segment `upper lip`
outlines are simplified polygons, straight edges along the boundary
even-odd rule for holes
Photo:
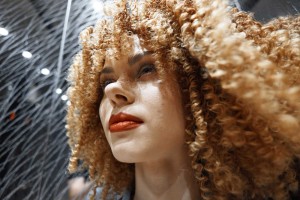
[[[112,115],[109,120],[109,126],[111,126],[113,124],[125,121],[133,121],[138,123],[142,123],[143,121],[139,118],[135,116],[128,114],[120,112],[121,113],[115,114],[117,115]]]

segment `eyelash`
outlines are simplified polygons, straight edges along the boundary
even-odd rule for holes
[[[108,79],[101,81],[100,84],[103,91],[108,84],[109,86],[109,84],[114,82],[114,80],[112,79]]]
[[[154,64],[150,63],[145,63],[147,64],[143,64],[140,68],[138,72],[138,77],[139,79],[142,75],[147,74],[154,72],[156,72],[156,69]]]
[[[154,64],[152,63],[145,63],[147,64],[142,64],[138,71],[137,76],[137,78],[141,78],[144,75],[149,74],[155,72],[156,72],[156,68]],[[101,80],[100,84],[103,91],[108,84],[115,82],[115,80],[110,78],[106,79],[105,78],[102,82]]]

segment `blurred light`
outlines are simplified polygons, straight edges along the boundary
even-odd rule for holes
[[[67,101],[67,105],[70,106],[71,104],[71,102],[69,101]]]
[[[61,94],[62,93],[62,89],[58,88],[57,87],[56,92],[57,94]]]
[[[68,99],[67,95],[62,95],[61,98],[64,102],[65,101]]]
[[[45,68],[41,69],[41,74],[45,75],[49,75],[50,73],[49,69]]]
[[[7,29],[0,27],[0,35],[5,36],[6,36],[10,33],[9,32]]]
[[[92,0],[92,5],[95,11],[102,13],[103,13],[103,2],[98,0]]]
[[[30,59],[32,56],[32,54],[28,51],[23,51],[22,54],[23,57],[26,58]]]

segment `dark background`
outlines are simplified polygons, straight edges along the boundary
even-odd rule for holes
[[[70,177],[66,170],[69,153],[65,132],[65,117],[68,100],[61,97],[66,93],[67,85],[66,80],[67,70],[75,53],[79,51],[78,38],[79,33],[86,27],[92,25],[103,15],[103,1],[99,0],[0,0],[0,28],[4,28],[9,31],[8,35],[0,35],[0,196],[0,200],[39,199],[43,200],[58,199],[68,199],[67,190],[67,182]],[[231,3],[241,9],[254,12],[255,19],[265,22],[276,16],[300,13],[300,0],[232,0]],[[23,51],[28,51],[32,53],[32,58],[25,58],[21,55]],[[50,70],[48,75],[41,74],[46,69]],[[58,88],[62,90],[60,94],[56,92]]]

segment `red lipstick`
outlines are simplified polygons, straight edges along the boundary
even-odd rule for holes
[[[115,115],[113,115],[111,116],[109,122],[109,130],[112,132],[119,132],[128,130],[136,128],[141,124],[143,123],[143,121],[137,117],[135,117],[135,116],[123,113],[119,113]]]

